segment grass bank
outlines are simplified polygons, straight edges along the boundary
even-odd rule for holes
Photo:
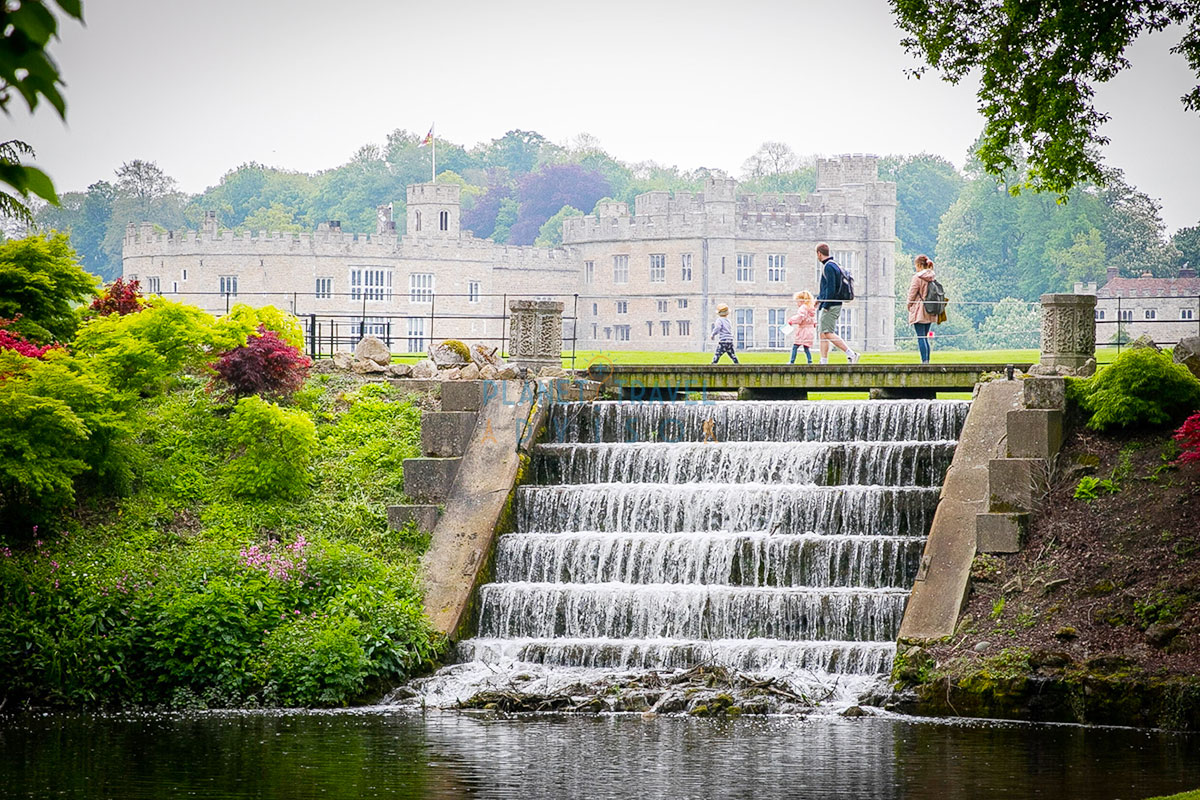
[[[246,499],[236,494],[228,468],[231,457],[229,411],[198,381],[185,381],[169,393],[140,401],[130,415],[135,449],[132,488],[120,498],[81,493],[75,513],[54,529],[6,531],[0,537],[0,700],[9,709],[32,706],[201,708],[241,706],[341,705],[370,697],[436,658],[438,643],[424,619],[415,577],[418,558],[428,542],[413,531],[393,532],[386,526],[386,505],[403,497],[401,460],[419,454],[420,396],[402,396],[385,384],[366,384],[350,375],[312,376],[292,404],[316,424],[317,448],[304,490],[288,499]]]

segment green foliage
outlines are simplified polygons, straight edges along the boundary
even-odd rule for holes
[[[183,374],[197,374],[205,371],[208,350],[217,342],[227,340],[232,334],[218,335],[211,316],[196,307],[157,298],[151,306],[136,314],[110,315],[89,320],[80,329],[75,342],[76,352],[110,385],[122,392],[149,395],[160,393]]]
[[[904,245],[907,253],[913,257],[919,254],[933,255],[936,248],[939,224],[947,209],[954,203],[962,189],[965,180],[952,163],[939,156],[928,154],[913,156],[889,156],[879,160],[879,174],[881,179],[895,181],[897,185],[896,236]]]
[[[1069,385],[1069,396],[1089,417],[1086,425],[1093,430],[1133,429],[1158,426],[1178,421],[1200,406],[1200,383],[1185,366],[1173,363],[1170,355],[1152,348],[1137,347],[1122,352],[1113,363],[1085,381],[1072,381]]]
[[[299,321],[295,316],[274,306],[252,307],[246,304],[240,303],[234,305],[226,315],[219,318],[216,323],[216,337],[213,344],[217,349],[226,350],[245,345],[251,335],[257,333],[260,325],[278,334],[285,342],[302,351],[304,347],[304,333]]]
[[[1108,117],[1093,106],[1094,86],[1112,79],[1129,64],[1124,51],[1143,32],[1157,31],[1174,22],[1193,26],[1174,51],[1186,54],[1193,68],[1200,70],[1200,36],[1196,34],[1197,7],[1186,0],[1094,4],[1077,0],[1040,4],[1016,4],[993,0],[969,4],[936,4],[921,0],[891,0],[899,26],[907,35],[903,46],[927,64],[913,71],[919,76],[930,66],[954,84],[977,70],[983,72],[977,96],[988,122],[978,152],[988,173],[1009,176],[1021,169],[1014,154],[1023,146],[1029,149],[1028,185],[1063,196],[1082,182],[1103,183],[1105,178],[1098,147],[1109,143],[1099,130]],[[1200,111],[1199,86],[1184,96],[1185,107]]]
[[[235,495],[252,498],[295,497],[304,494],[310,479],[310,469],[317,445],[315,424],[304,411],[283,409],[254,395],[240,399],[229,419],[230,444],[234,451],[233,458],[225,471],[226,483]]]
[[[83,371],[78,361],[60,350],[53,350],[40,359],[27,358],[10,351],[0,352],[0,373],[6,377],[0,382],[0,519],[10,524],[45,522],[74,500],[76,478],[87,474],[97,487],[107,491],[127,489],[130,473],[129,427],[117,398],[108,388]]]
[[[208,707],[247,705],[344,705],[383,690],[435,658],[439,646],[423,615],[415,574],[421,540],[387,528],[385,508],[402,490],[397,462],[359,453],[385,455],[394,447],[416,453],[420,413],[388,385],[372,385],[351,393],[352,377],[323,376],[310,382],[309,403],[319,420],[317,485],[296,496],[242,499],[229,493],[221,468],[231,441],[245,435],[198,384],[183,382],[170,392],[135,401],[128,417],[141,458],[134,463],[133,495],[115,502],[80,487],[87,526],[71,520],[71,535],[40,538],[33,547],[19,546],[30,530],[0,529],[0,679],[11,709],[30,702],[89,707],[141,705]]]
[[[34,235],[0,244],[0,317],[20,317],[13,329],[44,341],[68,341],[74,333],[78,322],[74,307],[96,294],[97,281],[80,267],[65,235],[58,234],[47,236]]]
[[[1113,479],[1099,479],[1093,476],[1082,476],[1079,481],[1074,492],[1074,498],[1078,500],[1091,501],[1098,499],[1101,493],[1114,494],[1118,493],[1120,489],[1118,484]]]
[[[562,243],[563,220],[568,217],[583,216],[583,212],[569,205],[564,205],[561,209],[548,219],[541,227],[534,244],[540,247],[559,247]]]

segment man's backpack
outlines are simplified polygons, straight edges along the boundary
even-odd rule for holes
[[[842,302],[852,301],[855,297],[853,279],[840,265],[834,262],[839,278],[837,285],[833,290],[833,299]]]
[[[923,302],[923,306],[925,313],[936,317],[944,313],[947,305],[946,295],[942,286],[938,280],[934,279],[927,283],[926,293]]]

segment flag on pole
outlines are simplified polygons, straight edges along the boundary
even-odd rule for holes
[[[433,142],[434,128],[432,124],[426,137],[419,143],[418,147],[424,147],[431,144]]]

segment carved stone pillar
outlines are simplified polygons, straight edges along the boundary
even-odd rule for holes
[[[1039,364],[1030,371],[1036,374],[1047,374],[1089,376],[1095,372],[1095,316],[1096,296],[1087,294],[1046,294],[1041,296],[1042,315],[1041,354]]]
[[[510,318],[508,361],[519,367],[523,367],[535,372],[547,367],[560,368],[563,337],[563,303],[555,301],[511,300],[509,304]]]

